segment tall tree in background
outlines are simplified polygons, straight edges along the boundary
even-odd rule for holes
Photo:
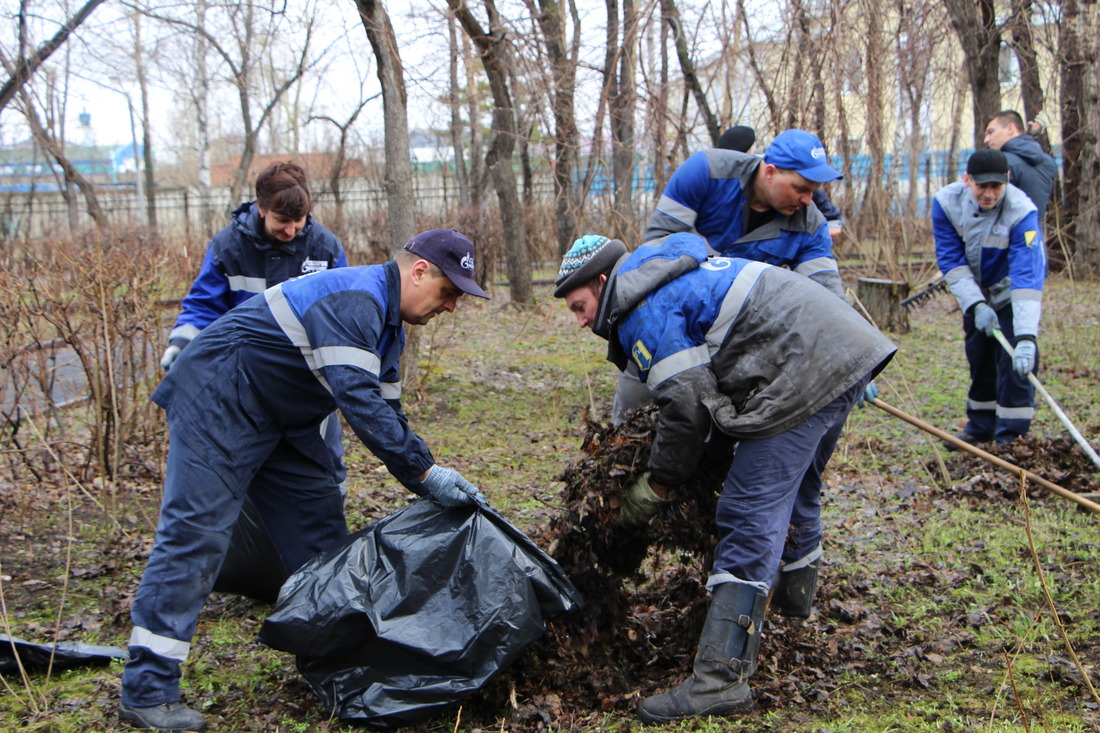
[[[611,139],[614,220],[611,224],[611,235],[626,242],[636,241],[638,236],[633,203],[633,182],[635,147],[634,127],[637,95],[635,77],[638,20],[635,14],[633,0],[622,0],[621,18],[618,6],[619,0],[605,0],[608,16],[606,40],[605,71]]]
[[[1022,114],[1025,120],[1034,120],[1046,109],[1046,102],[1041,80],[1040,70],[1031,15],[1034,8],[1033,0],[1012,0],[1012,14],[1009,20],[1013,46],[1019,63],[1021,93],[1023,104]],[[1044,148],[1049,150],[1048,130],[1044,129],[1035,135]]]
[[[974,147],[980,147],[984,136],[985,124],[1001,107],[1000,78],[1000,61],[1001,33],[997,21],[994,0],[944,0],[952,24],[958,37],[965,59],[965,68],[971,91],[974,126]]]
[[[487,31],[463,0],[448,0],[449,7],[470,39],[478,49],[494,100],[492,135],[485,158],[485,165],[494,183],[502,220],[508,277],[512,303],[524,305],[533,303],[531,264],[525,221],[512,162],[517,133],[515,114],[508,79],[509,44],[503,20],[496,7],[494,0],[484,0],[488,21]]]
[[[394,30],[389,15],[379,0],[355,0],[377,63],[377,74],[381,85],[384,113],[385,179],[384,186],[387,196],[387,206],[390,228],[390,242],[393,249],[399,249],[416,234],[415,202],[412,181],[412,163],[409,143],[407,97],[403,67]]]
[[[1086,0],[1062,0],[1061,46],[1063,61],[1061,67],[1062,97],[1062,130],[1064,169],[1064,186],[1063,211],[1069,232],[1072,261],[1081,264],[1093,275],[1100,274],[1100,125],[1100,4]]]
[[[675,0],[661,0],[662,15],[671,29],[677,56],[686,87],[692,95],[699,113],[703,118],[705,127],[713,145],[717,146],[722,130],[698,75],[688,47],[688,36],[683,26],[683,21]]]
[[[525,0],[530,13],[539,25],[543,45],[550,64],[551,91],[555,154],[554,177],[556,232],[559,253],[564,254],[579,234],[577,221],[580,203],[574,180],[578,162],[579,136],[574,104],[580,43],[580,21],[574,0],[538,0],[537,8],[533,0]],[[572,24],[572,34],[568,35],[567,7]]]

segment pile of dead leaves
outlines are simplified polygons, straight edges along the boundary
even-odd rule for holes
[[[519,697],[530,702],[514,710],[516,721],[528,725],[542,721],[566,728],[584,726],[589,717],[616,710],[629,712],[641,698],[680,681],[689,673],[709,601],[705,586],[715,541],[715,504],[732,457],[733,443],[710,446],[694,481],[680,488],[675,500],[644,534],[628,531],[614,525],[628,485],[645,470],[653,434],[654,411],[641,411],[619,428],[588,423],[584,449],[586,456],[565,471],[565,510],[536,541],[550,552],[578,588],[587,605],[579,614],[557,622],[509,673],[508,683]],[[880,671],[873,664],[912,669],[913,684],[921,685],[917,661],[938,651],[906,639],[906,632],[878,615],[866,598],[870,580],[831,568],[824,573],[816,597],[817,609],[810,619],[794,621],[772,614],[768,619],[754,686],[758,712],[795,703],[811,707],[828,700],[844,670]]]
[[[980,446],[983,450],[1076,494],[1095,494],[1100,491],[1100,482],[1097,478],[1097,468],[1081,448],[1069,437],[1044,438],[1026,436],[1001,446],[990,444]],[[947,464],[953,478],[957,482],[952,492],[975,502],[1018,500],[1023,482],[1019,477],[990,463],[978,456],[964,452],[952,455]],[[1028,482],[1028,499],[1040,502],[1065,501],[1038,485]]]

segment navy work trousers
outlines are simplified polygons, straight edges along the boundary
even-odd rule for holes
[[[219,572],[246,492],[254,501],[289,573],[314,555],[347,535],[342,498],[336,476],[283,439],[273,442],[271,451],[250,476],[214,466],[187,441],[185,429],[172,429],[162,505],[155,543],[130,612],[135,627],[130,642],[130,659],[123,672],[122,701],[140,708],[179,700],[180,665],[187,657],[198,617]]]
[[[868,375],[797,426],[772,437],[740,441],[717,503],[716,517],[719,537],[710,583],[737,582],[753,584],[765,592],[780,565],[800,560],[818,548],[821,542],[820,500],[823,471],[834,450],[848,414],[871,380]]]
[[[1027,378],[1018,376],[1012,366],[1012,358],[996,339],[975,328],[973,314],[966,314],[963,321],[965,350],[970,370],[970,384],[968,392],[966,432],[978,439],[1006,442],[1027,434],[1034,414],[1034,387]],[[1000,329],[1008,342],[1015,345],[1012,310],[1011,305],[1007,305],[996,311]]]

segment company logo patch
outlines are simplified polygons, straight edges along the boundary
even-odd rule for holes
[[[473,254],[468,252],[465,256],[461,258],[460,263],[461,267],[466,270],[473,270],[474,264]]]
[[[634,345],[631,352],[634,360],[641,371],[648,371],[652,362],[652,356],[640,339]]]
[[[326,270],[328,269],[328,262],[323,260],[311,260],[307,259],[302,263],[301,272],[305,274]]]
[[[1037,236],[1037,231],[1026,231],[1024,235],[1025,243],[1027,247],[1032,247]]]
[[[815,147],[811,149],[811,156],[815,159],[823,158],[826,154],[823,147]]]

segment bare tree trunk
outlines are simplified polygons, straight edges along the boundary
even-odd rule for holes
[[[685,84],[693,96],[700,114],[703,116],[705,125],[713,145],[717,146],[719,137],[722,131],[718,120],[713,111],[700,81],[688,49],[687,38],[679,11],[674,0],[661,0],[662,14],[669,24],[673,33],[673,38]],[[624,11],[624,24],[628,23]]]
[[[1100,8],[1094,1],[1064,0],[1062,4],[1061,45],[1064,61],[1062,67],[1062,130],[1065,185],[1062,211],[1068,231],[1071,261],[1081,264],[1093,275],[1100,273],[1100,160],[1097,148],[1100,138],[1100,45]]]
[[[552,86],[552,110],[555,127],[555,154],[554,177],[556,232],[559,254],[564,254],[578,235],[577,215],[580,205],[573,179],[577,168],[579,136],[574,107],[577,64],[580,40],[580,23],[574,0],[567,0],[570,14],[573,20],[573,36],[571,41],[567,40],[565,9],[558,0],[540,0],[537,12],[529,0],[528,7],[540,26],[544,45],[551,64]]]
[[[502,219],[509,285],[513,304],[526,305],[534,302],[531,273],[531,263],[523,214],[512,164],[512,158],[517,132],[514,110],[508,83],[507,41],[504,27],[493,0],[484,0],[489,26],[487,33],[463,0],[448,0],[448,4],[468,36],[478,48],[494,100],[493,115],[493,133],[485,161],[496,190]]]
[[[407,97],[403,68],[393,27],[383,4],[377,0],[357,0],[357,5],[377,62],[379,79],[382,90],[384,111],[385,163],[386,172],[384,185],[387,195],[391,246],[395,250],[401,247],[416,234],[415,205],[412,181],[412,165],[409,144],[407,114]]]
[[[984,137],[985,124],[1001,107],[999,71],[1000,67],[1000,33],[993,0],[945,0],[952,24],[959,38],[965,59],[965,67],[970,85],[972,96],[975,139],[974,146],[978,148]]]
[[[1012,0],[1012,14],[1010,25],[1014,48],[1019,62],[1024,120],[1034,120],[1045,108],[1045,97],[1042,86],[1031,18],[1033,7],[1033,0]],[[1045,128],[1034,136],[1045,150],[1050,150],[1048,133]]]
[[[756,45],[753,40],[747,12],[745,6],[745,0],[737,0],[738,13],[743,23],[746,37],[746,46],[748,53],[750,67],[762,93],[764,94],[768,110],[770,123],[773,129],[781,130],[781,113],[769,77],[761,67],[756,54]]]
[[[334,199],[336,209],[335,222],[328,226],[342,238],[344,234],[344,199],[341,182],[344,176],[347,157],[347,146],[350,129],[355,122],[367,103],[374,99],[379,95],[373,95],[360,102],[355,110],[345,122],[341,123],[328,116],[311,116],[309,120],[315,119],[331,122],[339,131],[339,141],[336,155],[330,170],[329,181],[329,187]]]
[[[609,90],[609,105],[612,148],[612,166],[614,186],[614,210],[617,216],[612,226],[613,237],[626,241],[635,241],[637,237],[633,204],[634,138],[634,117],[637,97],[634,71],[636,56],[636,32],[637,24],[632,0],[622,0],[622,19],[619,23],[617,7],[618,0],[607,0],[608,24],[607,70],[613,76]],[[617,39],[613,40],[612,33],[619,34],[621,29],[621,44],[616,48]]]
[[[142,13],[134,13],[134,61],[140,96],[142,113],[141,118],[144,171],[140,173],[144,178],[144,191],[146,199],[146,224],[155,227],[157,223],[156,205],[155,175],[151,131],[151,121],[149,109],[149,89],[145,61],[145,52],[142,44],[141,29]],[[137,152],[135,149],[135,168]],[[135,169],[135,176],[140,174]]]
[[[460,105],[461,93],[458,78],[458,66],[461,48],[454,15],[447,15],[447,20],[449,47],[450,117],[450,134],[454,160],[454,170],[459,196],[460,207],[467,208],[473,204],[467,168],[463,136],[464,136],[460,113]]]
[[[884,109],[884,62],[886,48],[883,42],[882,16],[877,3],[869,2],[864,5],[867,21],[864,74],[866,82],[866,130],[870,167],[861,215],[864,220],[865,230],[869,227],[874,231],[879,231],[887,216],[883,186],[885,154]]]
[[[66,156],[63,147],[43,125],[33,105],[33,101],[21,87],[20,91],[24,114],[33,135],[38,143],[62,169],[66,186],[71,183],[77,187],[84,197],[86,210],[96,227],[101,227],[106,224],[106,218],[97,196],[94,185],[82,175]]]

